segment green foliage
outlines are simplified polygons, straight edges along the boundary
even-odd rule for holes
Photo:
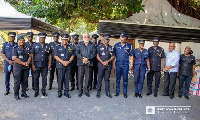
[[[142,0],[27,0],[5,0],[7,1],[13,5],[17,10],[23,13],[31,15],[35,17],[42,18],[46,18],[46,21],[50,23],[51,24],[56,25],[64,29],[68,29],[70,31],[74,31],[81,26],[81,25],[86,24],[86,28],[88,31],[92,31],[97,28],[96,27],[99,20],[121,20],[131,16],[132,14],[137,13],[143,10]]]

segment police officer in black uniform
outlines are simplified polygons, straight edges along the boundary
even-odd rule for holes
[[[49,45],[51,46],[52,54],[51,66],[50,71],[49,86],[49,90],[53,89],[52,88],[53,81],[54,79],[54,74],[56,70],[57,80],[58,82],[58,72],[56,68],[56,61],[54,57],[54,50],[56,46],[57,45],[62,43],[59,42],[59,38],[60,34],[57,32],[55,32],[52,34],[54,42],[50,42]]]
[[[72,92],[75,88],[75,83],[77,87],[78,90],[78,72],[77,59],[76,55],[74,54],[74,58],[72,62],[70,76],[71,86],[71,90]],[[76,48],[78,44],[79,36],[80,35],[74,34],[76,35],[72,35],[72,37],[73,43],[69,44],[73,47],[74,53],[77,53],[76,52]],[[75,79],[76,77],[76,81]]]
[[[90,97],[89,92],[89,82],[91,74],[91,68],[93,65],[93,59],[96,55],[96,49],[94,43],[93,43],[89,41],[90,37],[88,33],[85,33],[83,36],[83,42],[79,42],[79,43],[76,50],[77,61],[78,71],[78,78],[79,92],[78,96],[81,97],[83,92],[83,84],[84,74],[85,76],[85,84],[84,91],[86,96],[89,97]]]
[[[110,93],[110,80],[109,80],[111,72],[112,66],[112,62],[114,59],[115,58],[113,53],[113,49],[111,45],[109,45],[110,37],[110,35],[104,35],[104,39],[103,44],[99,45],[97,48],[97,52],[98,68],[98,78],[97,89],[97,93],[96,97],[99,98],[100,96],[101,89],[102,83],[103,78],[105,82],[105,88],[106,96],[110,97],[111,99],[112,97]]]
[[[13,70],[12,71],[12,66],[14,63],[12,60],[12,50],[14,46],[17,46],[17,44],[15,41],[14,43],[16,34],[15,32],[9,32],[8,34],[9,38],[9,42],[5,42],[3,45],[1,53],[2,53],[2,56],[4,60],[4,65],[5,81],[6,90],[4,94],[4,95],[8,95],[10,92],[10,75]]]
[[[153,45],[155,46],[150,47],[148,50],[150,64],[150,68],[151,68],[149,73],[147,73],[147,79],[148,93],[146,94],[147,96],[152,94],[152,86],[153,76],[155,76],[155,83],[154,96],[157,97],[157,94],[160,82],[161,72],[162,71],[164,67],[164,63],[165,57],[164,49],[158,46],[159,42],[160,41],[158,37],[154,37],[153,40]],[[162,65],[161,63],[162,61]]]
[[[29,50],[25,45],[24,47],[25,40],[23,36],[21,35],[20,34],[17,38],[18,46],[15,46],[12,52],[12,59],[14,62],[13,68],[14,80],[14,96],[16,100],[18,100],[20,99],[19,94],[20,85],[21,83],[22,91],[21,97],[25,97],[25,98],[29,97],[26,93],[26,89],[28,81],[29,69],[29,64],[31,60],[31,55],[29,54]]]
[[[33,38],[34,34],[33,32],[27,32],[26,35],[28,40],[27,43],[26,41],[24,45],[26,46],[30,54],[32,51],[32,47],[35,42],[33,42]],[[32,88],[34,91],[34,77],[33,72],[31,68],[32,64],[32,62],[30,62],[29,67],[32,77]],[[26,90],[28,91],[28,81],[27,83],[26,87],[27,86]]]
[[[57,61],[56,62],[56,67],[58,71],[58,97],[60,98],[62,95],[62,87],[64,83],[64,88],[65,88],[64,92],[64,96],[65,96],[69,98],[71,97],[68,92],[69,92],[69,87],[70,71],[71,63],[74,57],[74,53],[73,48],[72,46],[68,44],[67,40],[69,39],[69,35],[67,34],[62,34],[61,37],[62,45],[57,45],[55,49],[55,53],[54,56]]]
[[[37,97],[39,94],[39,79],[41,73],[42,79],[42,89],[41,91],[43,96],[47,96],[46,91],[47,82],[47,78],[48,70],[50,69],[51,63],[51,49],[49,45],[50,44],[45,43],[45,41],[47,34],[45,33],[40,33],[38,34],[39,38],[39,43],[35,43],[33,46],[32,51],[32,68],[34,72],[34,80],[35,84],[34,86],[35,92],[34,97]]]
[[[98,67],[97,68],[98,61],[96,57],[96,55],[93,60],[93,63],[91,75],[90,79],[91,77],[90,82],[90,86],[89,87],[91,91],[92,88],[96,90],[97,88],[97,81]],[[96,50],[97,50],[97,46],[98,46],[97,42],[97,38],[100,37],[96,34],[93,34],[92,37],[92,41],[95,45]]]

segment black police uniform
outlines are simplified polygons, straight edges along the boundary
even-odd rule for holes
[[[157,95],[157,94],[160,82],[161,72],[160,73],[161,67],[161,61],[164,57],[165,59],[165,56],[164,49],[158,46],[155,50],[153,45],[152,48],[151,46],[148,50],[150,65],[150,71],[147,75],[147,81],[148,91],[147,95],[151,94],[152,92],[152,84],[154,74],[155,76],[155,84],[154,95],[158,96]]]
[[[28,40],[26,43],[25,41],[24,47],[25,45],[28,49],[30,54],[31,54],[33,45],[35,42],[34,43],[33,41],[31,45]],[[33,70],[31,69],[32,65],[32,62],[30,62],[29,66],[32,77],[32,89],[34,89],[34,79]],[[27,31],[26,36],[34,36],[34,33],[32,32],[28,32]],[[26,86],[27,86],[28,89],[28,81]]]
[[[9,93],[10,89],[10,75],[13,70],[12,67],[5,59],[4,62],[4,69],[5,77],[5,81],[6,93],[5,91],[4,95],[8,95],[10,92]],[[15,41],[12,45],[10,42],[5,42],[4,44],[3,42],[3,46],[1,51],[2,55],[3,53],[7,59],[12,61],[12,50],[14,46],[17,46],[17,44]],[[16,36],[16,33],[14,32],[10,32],[9,31],[8,36]],[[11,67],[10,71],[8,68],[8,67]]]
[[[75,83],[76,85],[78,90],[78,72],[77,59],[76,54],[74,54],[74,58],[71,64],[70,80],[72,89],[72,91],[75,87]],[[69,44],[73,47],[74,53],[76,53],[76,47],[78,46],[73,43]],[[72,35],[73,39],[78,39],[79,35]],[[75,75],[76,77],[76,83],[75,80]]]
[[[14,63],[13,67],[14,81],[14,93],[15,97],[19,97],[19,93],[20,85],[20,83],[22,88],[22,92],[21,96],[26,98],[27,97],[28,97],[26,93],[26,89],[28,81],[29,72],[29,68],[25,66],[19,64],[15,62]],[[29,51],[27,47],[25,45],[23,49],[22,50],[19,46],[15,46],[12,52],[12,56],[16,56],[19,59],[24,62],[27,62],[29,58]]]
[[[48,70],[48,57],[51,53],[51,49],[49,45],[50,44],[45,43],[43,46],[39,43],[35,43],[33,46],[32,51],[32,53],[34,57],[33,59],[36,70],[34,73],[34,80],[35,84],[34,86],[35,92],[35,96],[36,98],[39,93],[39,79],[41,73],[42,79],[42,89],[41,91],[43,95],[46,95],[47,78]],[[45,37],[47,35],[43,33],[42,33],[40,34],[39,35],[39,36],[44,34]]]
[[[92,79],[90,79],[89,88],[91,89],[94,88],[92,89],[96,89],[97,85],[97,81],[98,71],[98,66],[97,68],[98,61],[96,57],[96,54],[93,60],[93,64],[91,73],[92,73],[90,78]],[[97,39],[99,36],[97,34],[93,34],[92,37],[93,38]],[[98,44],[96,45],[95,46],[96,52],[97,50]]]
[[[58,71],[58,95],[62,95],[62,91],[63,85],[64,83],[64,96],[65,94],[68,98],[69,87],[70,71],[71,64],[70,64],[67,66],[63,66],[63,64],[57,61],[56,62],[56,67]],[[57,45],[54,51],[54,56],[57,56],[64,61],[69,61],[71,56],[73,56],[74,55],[73,48],[71,45],[67,45],[66,48],[62,45]]]
[[[87,46],[83,43],[85,42],[79,42],[79,43],[76,50],[77,61],[78,71],[78,78],[79,92],[79,96],[82,96],[83,90],[83,85],[84,73],[85,75],[85,85],[84,90],[87,96],[89,97],[89,89],[88,91],[90,76],[91,78],[91,68],[93,65],[93,59],[96,55],[96,51],[94,43],[93,43],[89,41],[88,45]],[[84,64],[82,61],[83,57],[87,58],[88,60],[88,64]]]
[[[51,67],[50,71],[49,84],[49,91],[50,89],[51,91],[54,78],[54,74],[56,70],[57,80],[58,83],[58,72],[56,68],[56,61],[54,57],[54,50],[56,46],[57,45],[58,45],[62,43],[58,42],[58,44],[57,44],[54,42],[50,42],[49,44],[51,48],[52,52]],[[51,35],[55,36],[59,36],[60,34],[56,32],[55,32]]]
[[[110,96],[110,80],[109,80],[111,72],[112,67],[112,63],[110,61],[108,65],[109,66],[103,66],[103,64],[98,61],[98,76],[97,91],[99,94],[101,91],[102,81],[104,78],[105,84],[105,91],[107,95],[109,94]],[[113,49],[111,45],[108,45],[107,48],[104,44],[100,44],[102,45],[99,45],[97,49],[97,53],[102,61],[106,61],[110,59],[114,54],[113,53]]]

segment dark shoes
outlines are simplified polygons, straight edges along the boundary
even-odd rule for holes
[[[109,91],[108,93],[107,91],[106,96],[108,96],[109,98],[113,98],[112,97]]]
[[[35,92],[34,97],[36,97],[40,94],[38,93],[36,93]]]
[[[60,98],[62,97],[62,93],[59,93],[57,97]]]
[[[170,94],[170,99],[173,99],[175,97],[171,95]]]
[[[63,95],[67,97],[67,98],[71,98],[70,94],[66,93]]]
[[[89,97],[90,97],[90,94],[89,93],[85,93],[86,96]]]
[[[119,93],[117,93],[113,96],[117,96],[115,97],[119,96]]]
[[[49,86],[48,90],[51,90],[52,88],[52,86]]]
[[[30,88],[26,88],[26,91],[30,90],[28,89]]]
[[[46,92],[45,92],[41,94],[44,96],[47,96]]]
[[[134,97],[138,97],[139,94],[137,93],[135,93]]]
[[[76,90],[75,89],[73,86],[70,91]]]
[[[181,96],[183,95],[178,95],[179,98],[183,97]]]
[[[157,93],[154,93],[154,97],[157,97]]]
[[[97,92],[96,97],[99,98],[100,98],[100,92]]]
[[[167,94],[162,94],[162,96],[170,96]]]
[[[124,93],[123,95],[125,99],[126,98],[128,97],[127,94]]]
[[[95,87],[92,88],[95,90],[97,90],[97,88]]]
[[[20,99],[19,95],[15,95],[14,97],[16,100],[20,100]]]
[[[30,97],[26,94],[21,94],[21,97],[28,98]]]
[[[78,96],[81,97],[82,95],[82,93],[79,93]]]
[[[7,91],[9,92],[5,92],[4,95],[7,95],[11,92]]]
[[[148,92],[146,95],[148,96],[152,94],[152,92]]]
[[[142,95],[140,94],[138,94],[139,98],[142,98]]]
[[[187,96],[184,97],[188,100],[189,100],[189,97]]]

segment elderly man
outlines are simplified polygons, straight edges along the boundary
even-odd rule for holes
[[[166,96],[170,96],[170,99],[173,99],[174,95],[176,80],[177,75],[179,66],[179,62],[180,56],[179,52],[175,50],[175,43],[170,43],[169,46],[169,51],[166,52],[165,55],[166,56],[164,74],[164,94],[161,95]]]
[[[79,92],[78,96],[81,97],[83,92],[83,85],[84,73],[85,75],[85,84],[84,91],[86,96],[89,97],[90,97],[88,88],[89,86],[91,70],[93,65],[93,59],[96,55],[96,49],[94,43],[93,43],[89,41],[90,37],[88,33],[85,33],[83,36],[83,41],[79,43],[76,49],[77,62],[78,70],[78,78]]]

